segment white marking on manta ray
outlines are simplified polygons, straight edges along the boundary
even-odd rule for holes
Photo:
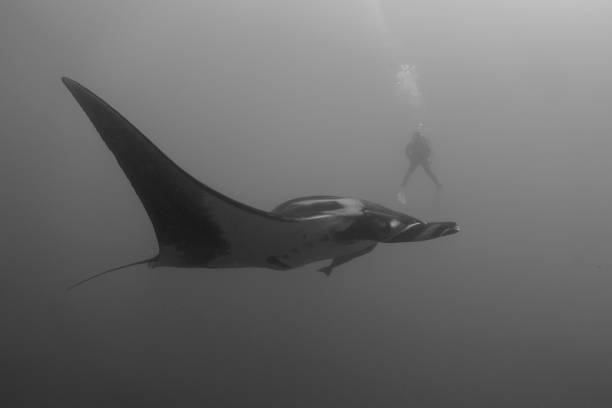
[[[363,203],[358,200],[349,198],[342,198],[340,199],[317,199],[305,200],[295,204],[297,206],[305,206],[320,203],[338,203],[342,208],[333,210],[323,211],[322,214],[326,214],[327,216],[336,215],[362,215],[364,207]],[[324,216],[322,215],[318,215],[311,217],[306,217],[303,219],[311,219]]]
[[[405,231],[412,228],[413,227],[418,225],[422,225],[421,224],[420,222],[417,222],[410,224],[406,226],[403,230],[404,231]]]
[[[335,216],[334,214],[327,213],[325,214],[317,215],[313,216],[303,217],[299,217],[296,219],[303,220],[310,220],[326,218],[331,218]]]

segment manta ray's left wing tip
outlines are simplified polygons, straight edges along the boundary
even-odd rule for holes
[[[271,255],[269,241],[284,243],[285,237],[301,233],[301,227],[291,219],[259,210],[225,196],[198,181],[172,161],[141,132],[115,109],[89,89],[67,77],[62,77],[62,81],[83,110],[106,145],[112,153],[140,199],[153,225],[157,238],[164,265],[201,266],[225,262],[229,265],[243,264],[258,265]],[[273,237],[268,240],[262,237]]]
[[[72,89],[76,88],[80,86],[80,84],[74,80],[66,76],[63,76],[62,75],[61,80],[64,85],[70,89]]]

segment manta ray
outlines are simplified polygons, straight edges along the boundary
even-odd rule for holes
[[[373,250],[378,243],[402,243],[429,240],[457,233],[459,229],[455,222],[426,222],[366,200],[333,196],[312,196],[296,198],[281,204],[269,212],[254,208],[224,195],[200,182],[177,165],[133,125],[112,107],[91,91],[72,79],[63,76],[62,81],[76,100],[116,159],[142,203],[153,226],[159,247],[158,254],[150,258],[108,270],[77,282],[72,288],[104,274],[139,264],[146,264],[150,267],[213,268],[267,268],[275,270],[290,270],[316,261],[331,260],[330,264],[318,270],[329,276],[336,267]]]

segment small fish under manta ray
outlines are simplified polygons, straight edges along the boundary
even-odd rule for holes
[[[254,267],[287,270],[320,260],[331,259],[331,264],[318,270],[329,276],[334,268],[373,250],[378,243],[391,243],[423,241],[457,233],[459,229],[455,222],[439,222],[425,223],[415,218],[364,200],[330,196],[314,196],[292,199],[267,212],[253,208],[229,198],[201,183],[174,163],[134,126],[113,108],[92,92],[75,81],[64,77],[63,82],[82,108],[120,165],[140,199],[153,225],[159,246],[159,254],[151,258],[102,272],[74,284],[70,289],[106,273],[130,266],[146,263],[150,266],[225,268]]]

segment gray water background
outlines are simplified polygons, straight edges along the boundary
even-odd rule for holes
[[[609,407],[612,403],[612,284],[610,255],[612,203],[612,105],[611,4],[604,1],[382,1],[388,25],[402,46],[402,59],[419,67],[420,85],[427,102],[426,128],[436,151],[435,168],[444,185],[440,206],[432,206],[433,186],[421,171],[410,181],[407,207],[394,200],[406,164],[402,152],[414,122],[392,91],[393,67],[374,29],[363,22],[369,9],[359,2],[344,0],[121,1],[9,0],[0,4],[0,78],[2,261],[0,292],[2,406],[80,406],[467,407]],[[91,273],[156,254],[154,233],[142,207],[115,161],[59,79],[63,74],[78,80],[111,103],[184,169],[206,184],[240,201],[266,210],[297,195],[330,194],[365,198],[424,219],[458,221],[461,234],[425,243],[382,246],[325,277],[312,265],[292,271],[136,268],[105,277],[67,294],[65,287]]]

